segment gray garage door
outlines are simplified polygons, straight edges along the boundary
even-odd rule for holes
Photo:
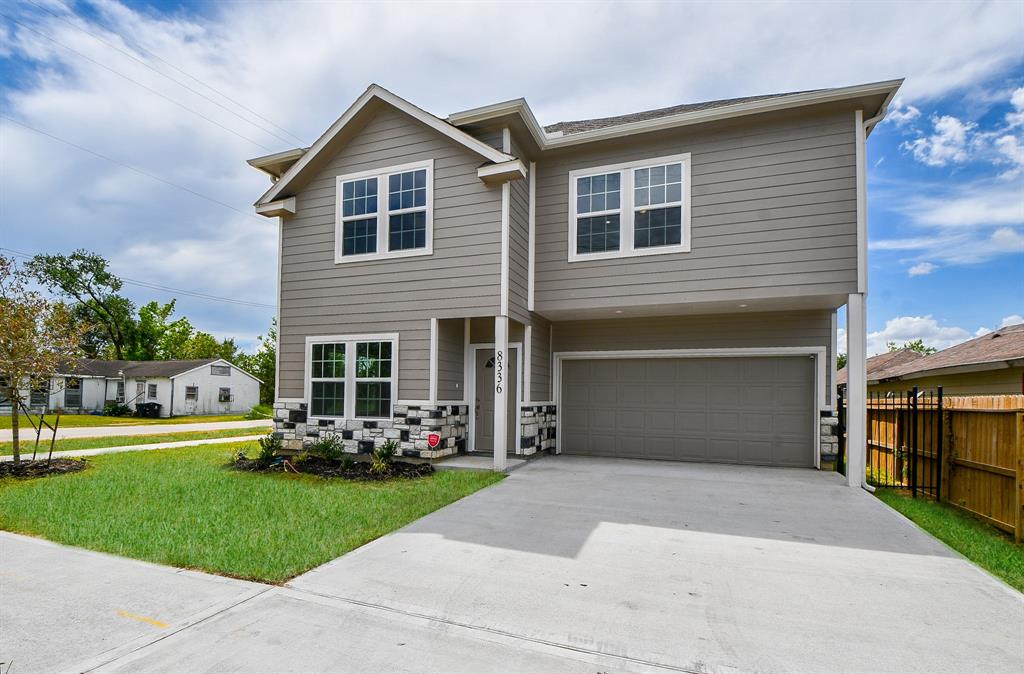
[[[561,426],[560,446],[565,454],[788,466],[813,466],[813,424],[814,360],[806,357],[668,358],[565,360],[562,365],[562,398],[559,414]]]

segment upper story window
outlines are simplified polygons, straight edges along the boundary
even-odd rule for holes
[[[216,376],[230,376],[231,372],[230,366],[224,365],[211,365],[211,375]]]
[[[432,186],[433,160],[340,176],[337,179],[337,218],[335,259],[338,263],[400,256],[427,255],[432,254]]]
[[[570,172],[569,255],[569,261],[683,252],[690,251],[689,222],[689,154],[677,155]]]

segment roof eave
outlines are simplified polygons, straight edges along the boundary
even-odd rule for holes
[[[500,163],[513,160],[513,157],[492,147],[443,120],[427,112],[376,84],[372,84],[317,140],[255,203],[256,207],[277,200],[296,177],[347,125],[368,104],[375,99],[379,100],[409,115],[493,163]]]
[[[859,97],[886,94],[884,102],[869,120],[873,126],[884,118],[889,104],[905,80],[901,78],[892,80],[781,96],[712,108],[606,127],[578,133],[558,136],[547,134],[538,122],[524,99],[517,99],[452,114],[447,120],[456,126],[479,123],[510,114],[519,114],[530,131],[534,140],[542,150],[564,147],[602,140],[750,115],[834,102]]]

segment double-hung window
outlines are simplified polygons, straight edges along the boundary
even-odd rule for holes
[[[396,393],[398,336],[394,334],[381,335],[314,337],[307,338],[307,392],[309,415],[314,418],[392,418],[392,408]]]
[[[690,154],[683,154],[615,165],[570,171],[569,248],[568,261],[682,252],[690,251],[690,198]]]
[[[337,200],[336,263],[413,255],[428,255],[432,253],[432,198],[433,160],[337,177]]]

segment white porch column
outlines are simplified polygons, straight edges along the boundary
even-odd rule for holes
[[[865,479],[866,450],[866,318],[865,295],[858,293],[848,295],[846,319],[848,357],[847,362],[848,375],[847,398],[848,403],[847,422],[847,485],[853,487],[860,487]]]
[[[493,446],[494,444],[493,467],[494,471],[505,471],[507,463],[506,458],[507,446],[507,409],[509,382],[508,377],[508,356],[509,352],[508,343],[508,316],[495,316],[495,346],[494,383]]]

